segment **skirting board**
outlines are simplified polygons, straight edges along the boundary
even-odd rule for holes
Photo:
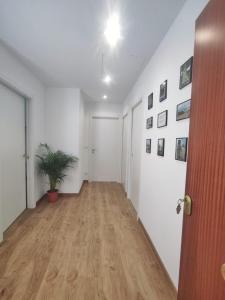
[[[59,197],[75,197],[79,195],[79,193],[59,193]]]
[[[126,199],[127,197],[127,192],[126,192],[123,184],[121,184],[123,192],[124,192]]]
[[[43,200],[47,199],[47,194],[44,194],[36,203],[36,208],[39,204],[40,206],[40,204]]]
[[[138,219],[138,223],[139,223],[142,230],[146,238],[149,243],[151,248],[152,248],[159,263],[165,275],[168,279],[173,287],[174,290],[177,295],[177,290],[173,283],[173,281],[172,281],[170,276],[165,267],[156,249],[152,241],[143,224],[140,219],[139,217]]]
[[[79,193],[59,193],[59,197],[75,197],[79,196],[82,191],[84,184],[87,184],[88,182],[88,180],[84,180],[83,182],[80,190]],[[43,200],[47,199],[47,194],[44,194],[36,203],[36,208]]]
[[[129,200],[129,204],[136,219],[139,220],[137,212],[132,202],[129,198],[125,198],[127,199],[128,202]]]
[[[59,193],[59,196],[68,197],[75,197],[80,195],[83,189],[84,185],[88,183],[88,180],[83,180],[80,190],[78,193]]]

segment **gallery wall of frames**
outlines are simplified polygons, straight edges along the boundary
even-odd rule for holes
[[[152,91],[148,96],[147,101],[147,107],[149,114],[148,118],[146,120],[146,129],[149,130],[148,138],[146,140],[146,153],[151,154],[152,152],[152,144],[157,142],[157,156],[164,157],[166,153],[166,144],[167,142],[171,143],[171,140],[167,141],[161,128],[167,127],[169,122],[170,110],[163,110],[163,105],[161,111],[154,115],[151,112],[153,108],[156,101],[160,103],[167,101],[173,101],[173,99],[168,99],[168,86],[169,82],[167,79],[159,85],[159,97],[158,99],[155,97],[156,91]],[[193,57],[190,57],[180,68],[180,76],[178,87],[181,91],[183,89],[192,82],[192,73]],[[187,161],[188,141],[188,137],[177,137],[174,143],[174,156],[175,160],[186,162]],[[180,122],[183,120],[190,118],[191,99],[181,99],[181,102],[176,105],[176,122]],[[151,130],[155,125],[158,130],[158,137],[156,141],[151,138]]]

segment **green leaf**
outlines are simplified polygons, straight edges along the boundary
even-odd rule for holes
[[[38,166],[39,172],[43,175],[44,175],[48,176],[49,180],[50,190],[55,190],[57,185],[58,184],[63,181],[66,175],[64,172],[66,170],[73,167],[74,163],[78,161],[78,158],[72,155],[67,154],[64,152],[59,150],[55,152],[51,150],[51,148],[46,144],[40,144],[40,154],[35,155],[38,159]]]

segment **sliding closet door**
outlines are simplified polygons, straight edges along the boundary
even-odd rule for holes
[[[3,226],[3,230],[6,230],[10,225],[26,208],[26,175],[25,160],[24,156],[25,152],[25,99],[21,97],[6,87],[0,84],[0,162],[0,197],[3,220],[2,219]]]

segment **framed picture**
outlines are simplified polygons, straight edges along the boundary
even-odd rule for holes
[[[157,123],[157,127],[159,128],[167,126],[168,118],[168,110],[166,110],[158,114]]]
[[[146,153],[151,153],[151,139],[146,139]]]
[[[193,61],[193,57],[190,58],[190,59],[183,64],[180,68],[180,81],[179,88],[181,89],[183,88],[192,82],[192,69]]]
[[[178,138],[177,137],[176,142],[175,159],[180,161],[184,161],[185,162],[187,158],[187,148],[188,138]]]
[[[158,139],[158,140],[157,155],[160,156],[164,156],[165,143],[165,139],[163,138],[162,138]]]
[[[160,86],[160,96],[159,101],[161,102],[167,98],[167,80],[165,80]]]
[[[176,121],[183,120],[181,119],[186,119],[190,117],[190,112],[191,100],[192,99],[188,100],[177,105],[176,116]]]
[[[148,97],[148,110],[150,110],[153,106],[153,93],[151,93]]]
[[[146,122],[146,129],[149,129],[153,127],[153,117],[151,117],[147,119]]]

